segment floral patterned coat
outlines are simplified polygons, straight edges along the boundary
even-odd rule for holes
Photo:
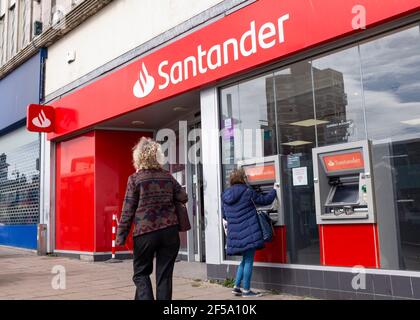
[[[140,170],[128,178],[126,194],[124,200],[121,218],[118,225],[116,245],[124,245],[132,224],[134,223],[133,237],[159,230],[178,224],[174,203],[177,201],[183,203],[188,202],[188,196],[179,183],[174,179],[170,173],[162,169],[152,169],[148,170]]]

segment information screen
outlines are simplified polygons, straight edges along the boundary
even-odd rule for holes
[[[333,196],[332,203],[357,203],[359,199],[359,191],[358,184],[354,184],[352,185],[338,185],[335,192]]]

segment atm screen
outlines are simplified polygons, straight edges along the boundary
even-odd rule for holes
[[[334,203],[357,203],[359,199],[359,191],[358,184],[353,184],[351,185],[338,185],[334,194],[331,202]]]
[[[276,180],[276,176],[275,165],[273,164],[264,164],[262,165],[258,165],[248,166],[244,167],[245,173],[247,177],[249,183],[253,184],[266,182],[270,181],[274,182]]]

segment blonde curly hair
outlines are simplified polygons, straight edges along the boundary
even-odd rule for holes
[[[155,141],[149,138],[142,137],[138,143],[134,146],[133,151],[133,164],[136,170],[149,169],[162,169],[162,165],[164,160],[164,156],[161,149],[161,145]]]

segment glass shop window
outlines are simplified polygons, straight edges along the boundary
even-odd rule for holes
[[[420,270],[420,40],[419,25],[378,38],[362,44],[360,48],[363,69],[363,80],[366,110],[368,137],[374,141],[375,186],[378,197],[378,214],[380,219],[379,228],[387,228],[387,237],[381,241],[389,241],[382,251],[387,265],[382,265],[383,268],[391,268],[411,270]]]
[[[313,75],[315,95],[316,115],[317,132],[318,146],[321,146],[362,140],[366,139],[366,134],[361,77],[361,68],[358,47],[353,47],[313,60]]]
[[[275,73],[275,89],[279,146],[283,164],[282,183],[285,211],[287,255],[287,262],[295,264],[320,264],[318,230],[316,222],[313,181],[312,148],[316,147],[316,137],[315,130],[316,122],[314,111],[313,89],[311,71],[311,64],[308,60],[291,65]],[[295,169],[306,173],[307,181],[303,183],[297,183],[294,178]]]
[[[417,138],[420,133],[420,45],[419,25],[363,44],[360,47],[362,62],[364,91],[369,138],[379,140],[391,138],[396,141],[414,134]]]
[[[224,184],[227,188],[227,178],[231,170],[236,167],[238,161],[254,158],[259,158],[273,155],[277,153],[276,125],[276,115],[274,101],[273,75],[270,74],[226,88],[221,90],[221,119],[222,159],[224,175]]]

